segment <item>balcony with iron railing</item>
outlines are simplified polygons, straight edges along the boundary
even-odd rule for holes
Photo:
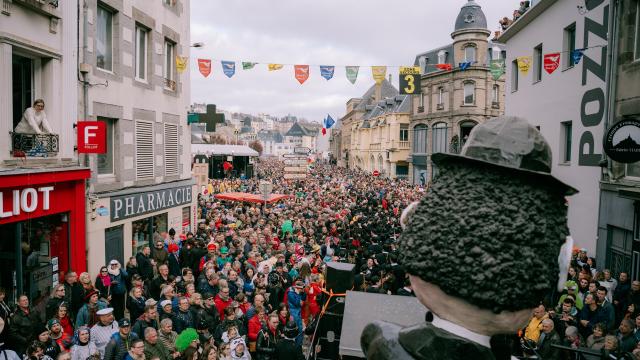
[[[10,132],[11,142],[11,147],[10,152],[12,157],[56,157],[59,151],[59,135],[47,133],[37,134],[20,133]]]

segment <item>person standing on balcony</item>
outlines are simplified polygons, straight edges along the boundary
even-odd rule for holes
[[[45,102],[41,99],[36,99],[33,106],[26,109],[20,121],[17,125],[14,130],[15,133],[32,134],[52,133],[52,129],[47,120],[46,113],[44,112]]]

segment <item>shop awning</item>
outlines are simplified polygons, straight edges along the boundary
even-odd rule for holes
[[[214,197],[219,200],[224,200],[242,202],[260,203],[264,203],[266,198],[261,194],[256,194],[236,192],[226,193],[216,194]],[[265,201],[268,203],[272,203],[277,202],[283,199],[290,197],[289,195],[279,194],[270,194]]]
[[[210,144],[197,144],[191,143],[191,153],[194,154],[219,155],[244,156],[254,157],[258,157],[259,153],[247,146],[243,145],[232,145]]]

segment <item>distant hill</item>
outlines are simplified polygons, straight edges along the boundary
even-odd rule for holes
[[[628,149],[640,149],[640,144],[639,144],[629,135],[628,137],[621,141],[612,148],[615,149],[623,149],[621,148]]]

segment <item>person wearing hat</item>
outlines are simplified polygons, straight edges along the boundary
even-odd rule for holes
[[[230,342],[231,358],[234,360],[250,360],[251,358],[248,348],[247,348],[243,337],[237,337],[229,341]]]
[[[118,261],[112,258],[107,269],[111,284],[110,291],[111,299],[110,304],[114,309],[114,315],[116,318],[120,318],[124,317],[125,301],[125,295],[127,291],[126,283],[127,283],[128,274]]]
[[[233,262],[233,258],[229,253],[229,248],[223,245],[220,249],[220,254],[217,258],[216,262],[218,267],[216,268],[220,269],[224,268],[225,264]]]
[[[565,282],[563,289],[566,293],[561,296],[557,304],[558,309],[561,306],[565,299],[568,295],[572,296],[575,302],[575,306],[579,312],[582,309],[583,305],[582,297],[578,294],[578,285],[574,280],[569,280]]]
[[[113,308],[106,308],[98,311],[97,313],[99,320],[91,329],[91,338],[99,352],[101,356],[101,358],[104,357],[106,346],[113,334],[117,333],[119,330],[118,322],[114,320]]]
[[[217,260],[217,244],[213,241],[211,241],[206,245],[207,253],[200,258],[200,261],[198,267],[199,271],[202,272],[206,264],[210,261],[212,261],[216,262]]]
[[[62,324],[60,322],[57,318],[51,318],[47,323],[47,328],[49,331],[49,337],[58,344],[59,348],[63,351],[68,351],[68,345],[71,340],[71,334],[66,334],[63,330]]]
[[[159,312],[159,320],[161,321],[165,319],[169,319],[172,321],[173,329],[179,334],[182,330],[181,322],[177,319],[176,315],[173,311],[173,304],[171,300],[164,300],[160,301]]]
[[[97,312],[108,307],[107,303],[99,299],[99,295],[100,295],[98,290],[93,289],[86,294],[84,298],[85,303],[80,309],[76,317],[76,328],[79,328],[81,326],[86,326],[91,327],[98,322]]]
[[[50,331],[49,322],[45,324],[38,324],[35,331],[37,335],[36,340],[40,342],[43,346],[44,354],[52,359],[56,359],[58,355],[61,351],[61,349],[57,342],[50,337]],[[53,320],[50,324],[57,324],[59,327],[59,322]]]
[[[105,348],[103,360],[123,360],[131,349],[133,340],[135,340],[139,338],[137,334],[131,331],[131,321],[127,318],[123,318],[118,321],[118,332],[114,333],[111,337]]]
[[[491,342],[491,337],[503,334],[514,334],[525,325],[532,311],[553,288],[564,284],[571,256],[572,242],[568,231],[566,197],[577,192],[551,175],[552,159],[550,147],[537,129],[521,118],[502,117],[491,119],[474,127],[460,154],[437,153],[431,157],[438,170],[422,201],[405,210],[406,225],[399,239],[400,261],[409,275],[414,292],[421,303],[430,310],[432,321],[405,328],[390,323],[376,322],[366,326],[361,336],[361,344],[366,357],[378,359],[401,358],[436,359],[502,359],[509,350],[496,346],[500,341]]]
[[[281,360],[301,360],[305,359],[304,355],[302,351],[302,347],[296,343],[296,339],[300,332],[295,322],[293,321],[288,321],[284,329],[283,334],[283,339],[279,341],[276,345],[275,353],[274,359]]]

